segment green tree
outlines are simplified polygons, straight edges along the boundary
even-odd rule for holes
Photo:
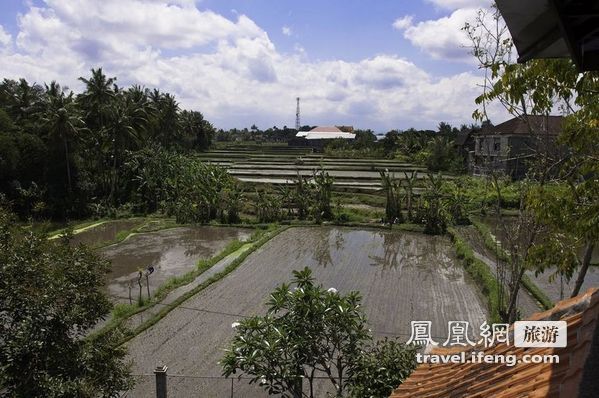
[[[21,397],[114,397],[131,386],[128,367],[124,363],[125,349],[116,345],[112,335],[106,335],[93,340],[84,338],[90,331],[110,310],[111,305],[103,292],[105,274],[108,270],[108,263],[84,246],[72,247],[67,240],[50,241],[44,236],[15,228],[12,216],[0,209],[0,336],[0,389],[2,396]]]
[[[266,316],[254,316],[235,324],[236,333],[221,363],[225,377],[238,373],[249,375],[252,383],[257,383],[271,394],[280,394],[285,397],[314,397],[316,377],[321,374],[327,379],[338,397],[347,396],[351,391],[381,391],[396,381],[400,383],[413,367],[413,350],[404,351],[404,346],[396,345],[390,352],[382,347],[388,347],[387,342],[369,349],[372,339],[361,305],[361,298],[356,291],[343,296],[333,288],[326,290],[315,283],[310,269],[306,268],[301,271],[294,271],[293,286],[284,284],[271,293]],[[373,369],[372,364],[378,359],[383,366],[390,366],[388,371]],[[307,391],[303,391],[302,380],[307,382]]]
[[[73,189],[72,176],[72,151],[70,150],[71,142],[77,139],[79,134],[84,128],[84,123],[78,108],[75,103],[72,92],[66,95],[58,83],[53,81],[50,85],[46,85],[46,99],[45,110],[42,119],[43,126],[47,129],[51,139],[55,139],[61,142],[64,152],[67,181],[67,191],[70,195]]]
[[[183,140],[188,148],[204,151],[210,148],[214,134],[214,128],[211,123],[204,119],[202,113],[195,111],[188,111],[184,110],[180,115]]]
[[[422,214],[425,233],[434,235],[443,234],[446,232],[448,219],[445,206],[442,189],[443,187],[443,179],[442,175],[429,173],[427,176],[427,184],[425,192],[423,194]]]
[[[415,357],[417,348],[411,345],[406,345],[396,339],[391,339],[385,338],[369,346],[359,357],[356,363],[354,364],[350,387],[351,395],[358,398],[386,398],[390,396],[391,392],[401,384],[410,374],[415,369],[416,365]]]
[[[320,170],[313,172],[314,184],[314,193],[315,201],[313,209],[314,217],[317,222],[324,220],[331,220],[333,217],[333,213],[331,201],[332,195],[332,187],[335,179],[329,175],[322,167]]]
[[[399,181],[393,178],[393,177],[388,170],[380,171],[382,187],[386,197],[385,208],[385,221],[391,228],[394,223],[403,223],[403,216],[401,210],[401,185]]]
[[[112,175],[110,191],[108,198],[110,203],[117,201],[117,189],[119,177],[119,171],[122,161],[122,154],[125,148],[138,149],[143,139],[143,130],[147,122],[147,115],[144,108],[138,106],[121,95],[118,95],[109,111],[105,130],[110,140]]]
[[[94,69],[92,67],[91,72],[92,76],[88,79],[81,77],[78,79],[85,84],[85,90],[78,98],[81,103],[84,110],[87,123],[89,128],[97,131],[103,128],[115,96],[116,95],[114,85],[116,81],[115,77],[108,78],[104,73],[102,68]]]
[[[558,105],[566,114],[565,121],[558,139],[558,144],[567,147],[568,151],[546,151],[538,152],[532,165],[530,176],[536,183],[529,187],[523,210],[536,218],[533,224],[546,229],[546,237],[541,240],[530,240],[529,247],[533,256],[524,256],[526,263],[544,267],[551,265],[566,276],[572,275],[575,269],[580,269],[572,295],[578,294],[589,266],[592,252],[599,237],[599,207],[596,199],[599,192],[599,162],[597,156],[599,152],[599,108],[597,97],[599,90],[599,72],[579,72],[570,60],[539,59],[520,64],[513,63],[511,57],[513,45],[507,34],[507,29],[498,10],[494,9],[491,14],[493,23],[489,24],[485,12],[480,11],[476,21],[463,27],[472,40],[472,51],[485,72],[483,92],[475,101],[480,107],[472,115],[479,120],[487,120],[486,110],[489,103],[498,102],[504,105],[509,112],[526,120],[528,115],[547,115]],[[558,241],[570,242],[577,247],[584,247],[582,258],[573,255],[570,250],[556,250]]]

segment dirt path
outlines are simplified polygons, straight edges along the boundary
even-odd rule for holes
[[[476,331],[487,316],[485,306],[476,287],[453,257],[450,243],[446,237],[431,237],[414,233],[332,228],[293,228],[280,234],[248,257],[240,267],[222,280],[213,284],[172,311],[158,323],[129,342],[128,346],[135,374],[148,375],[159,362],[169,366],[169,374],[184,376],[169,378],[169,397],[217,397],[230,396],[231,381],[218,378],[222,372],[218,362],[233,334],[231,323],[245,316],[263,313],[268,294],[277,286],[291,278],[291,271],[309,266],[313,269],[315,278],[326,287],[334,287],[343,293],[358,289],[363,296],[363,304],[374,334],[379,337],[396,335],[406,341],[409,336],[411,320],[432,320],[434,338],[442,343],[447,335],[447,321],[468,320]],[[234,383],[235,397],[262,397],[267,395],[259,388],[244,381]],[[154,390],[153,376],[141,376],[135,390],[128,395],[134,397],[150,397]]]

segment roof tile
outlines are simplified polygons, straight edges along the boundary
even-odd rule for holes
[[[599,342],[594,340],[599,326],[599,289],[590,289],[585,294],[559,302],[553,309],[532,315],[528,320],[565,320],[568,325],[567,346],[563,348],[522,348],[502,343],[488,348],[478,346],[464,351],[484,351],[486,355],[501,354],[515,354],[520,359],[524,354],[535,355],[559,355],[559,363],[526,363],[520,362],[513,366],[505,364],[477,364],[473,363],[457,364],[422,364],[391,394],[391,398],[418,397],[442,398],[477,397],[515,398],[520,397],[560,397],[569,398],[578,396],[585,367],[590,361],[590,352]],[[440,354],[460,352],[464,349],[456,349],[434,348],[431,353]],[[513,342],[513,325],[510,329]]]

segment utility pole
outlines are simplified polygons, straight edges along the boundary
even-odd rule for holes
[[[295,99],[297,100],[296,117],[296,131],[299,131],[301,127],[300,120],[300,98],[298,97]]]

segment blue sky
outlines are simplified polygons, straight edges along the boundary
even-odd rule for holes
[[[183,108],[201,110],[218,128],[247,127],[254,123],[261,127],[294,125],[295,96],[302,97],[302,122],[306,124],[349,124],[382,132],[393,128],[434,127],[442,120],[457,124],[470,122],[480,78],[476,65],[463,47],[466,42],[460,29],[466,21],[473,19],[478,8],[488,6],[489,0],[302,0],[102,0],[5,0],[0,5],[0,78],[24,78],[39,82],[56,80],[77,92],[81,87],[77,77],[89,75],[89,68],[101,66],[123,86],[135,83],[175,93]]]

